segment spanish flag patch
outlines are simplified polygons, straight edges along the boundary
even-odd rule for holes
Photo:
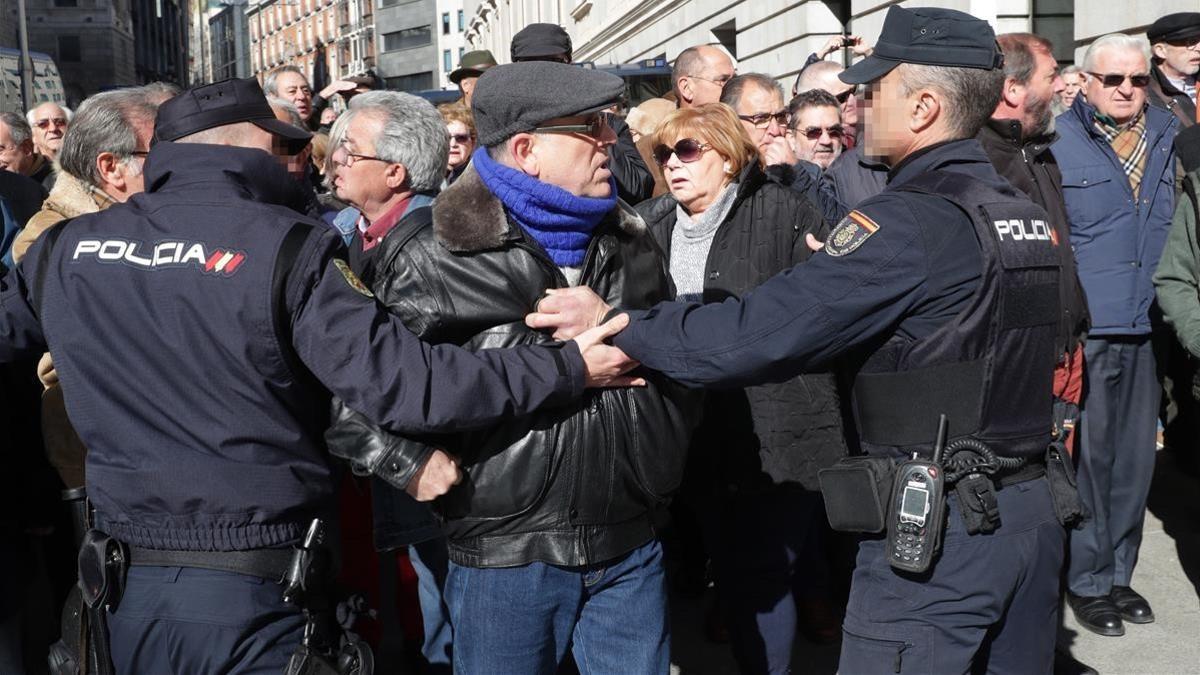
[[[830,233],[824,247],[825,252],[832,256],[838,257],[848,255],[857,249],[872,235],[879,229],[878,224],[860,211],[854,210],[839,222]]]

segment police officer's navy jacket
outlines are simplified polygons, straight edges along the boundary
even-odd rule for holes
[[[320,437],[328,420],[328,388],[357,409],[395,431],[428,432],[479,425],[579,395],[583,368],[576,348],[535,348],[473,355],[453,347],[425,345],[384,312],[345,266],[339,233],[294,211],[305,201],[276,159],[261,150],[161,142],[155,145],[145,165],[146,192],[110,209],[64,222],[38,239],[18,268],[4,277],[0,309],[0,361],[49,347],[62,382],[69,414],[87,448],[87,488],[97,511],[97,526],[122,540],[144,547],[195,550],[236,550],[287,545],[301,537],[306,521],[327,506],[332,487]]]
[[[1000,178],[975,139],[939,143],[912,154],[893,169],[887,190],[865,201],[832,231],[823,253],[767,281],[743,297],[705,305],[663,303],[646,312],[631,312],[632,323],[614,342],[645,365],[689,384],[727,386],[774,382],[817,367],[844,353],[861,363],[855,387],[856,409],[865,449],[884,452],[932,440],[938,416],[922,401],[939,401],[959,410],[951,416],[951,436],[978,434],[994,442],[998,454],[1021,455],[1044,451],[1048,438],[1052,370],[1057,356],[1054,338],[1058,322],[1057,257],[1044,213]],[[902,386],[890,400],[878,401],[890,378],[916,372],[933,374],[924,381],[935,382],[939,367],[963,377],[942,379],[946,392]],[[879,420],[893,421],[898,429],[906,424],[898,413],[921,409],[929,417],[908,427],[929,430],[924,438],[878,437]],[[932,177],[949,185],[965,181],[982,201],[965,205],[940,195]],[[865,412],[859,392],[868,377],[874,398]],[[967,214],[983,207],[983,197],[990,203],[987,221]]]
[[[1178,122],[1170,113],[1153,105],[1146,106],[1146,162],[1137,197],[1132,192],[1129,181],[1108,141],[1093,124],[1095,109],[1079,95],[1071,107],[1057,118],[1058,141],[1051,148],[1061,171],[1069,221],[1071,241],[1092,321],[1091,336],[1148,334],[1151,330],[1150,312],[1155,296],[1152,278],[1164,246],[1174,210],[1175,190],[1175,158],[1173,142]]]

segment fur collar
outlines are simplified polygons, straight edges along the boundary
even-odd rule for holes
[[[454,253],[467,253],[500,248],[520,234],[513,232],[502,203],[486,186],[473,165],[469,165],[460,177],[437,197],[432,209],[433,229],[438,242]],[[603,227],[614,225],[632,236],[638,236],[646,231],[646,224],[629,206],[618,200],[616,208],[606,216],[596,230],[598,235]]]
[[[111,205],[113,201],[106,193],[59,169],[55,184],[48,197],[44,207],[56,212],[65,218],[72,218],[82,215],[99,211]]]

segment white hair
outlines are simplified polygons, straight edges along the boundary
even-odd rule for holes
[[[51,103],[63,111],[69,125],[73,119],[74,115],[72,110],[64,105],[53,102],[43,102],[26,111],[26,120],[31,127],[35,125],[34,112],[37,109],[48,103]]]
[[[271,96],[267,96],[268,104],[274,108],[278,107],[284,110],[289,118],[289,123],[302,129],[308,130],[297,107],[291,102]]]
[[[1139,52],[1143,56],[1148,68],[1151,62],[1150,45],[1144,37],[1134,36],[1121,33],[1111,33],[1102,36],[1089,45],[1082,62],[1082,69],[1087,72],[1095,72],[1095,61],[1099,53],[1106,50],[1126,50]]]
[[[382,127],[374,143],[376,156],[385,161],[404,165],[408,173],[410,187],[417,192],[435,191],[442,182],[448,158],[449,143],[444,120],[431,103],[413,95],[392,91],[371,91],[354,97],[350,102],[348,118],[364,113],[376,115],[382,120]]]

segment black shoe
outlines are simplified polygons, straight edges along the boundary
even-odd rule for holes
[[[1085,628],[1097,634],[1104,636],[1123,636],[1125,632],[1121,617],[1121,612],[1108,596],[1077,596],[1071,593],[1067,593],[1068,603],[1072,610],[1077,621]]]
[[[1096,670],[1074,658],[1070,653],[1069,649],[1062,646],[1056,645],[1054,654],[1053,675],[1099,675]]]
[[[1138,624],[1146,624],[1154,622],[1155,618],[1151,608],[1147,600],[1131,588],[1126,586],[1114,586],[1108,596],[1119,611],[1123,620]]]

